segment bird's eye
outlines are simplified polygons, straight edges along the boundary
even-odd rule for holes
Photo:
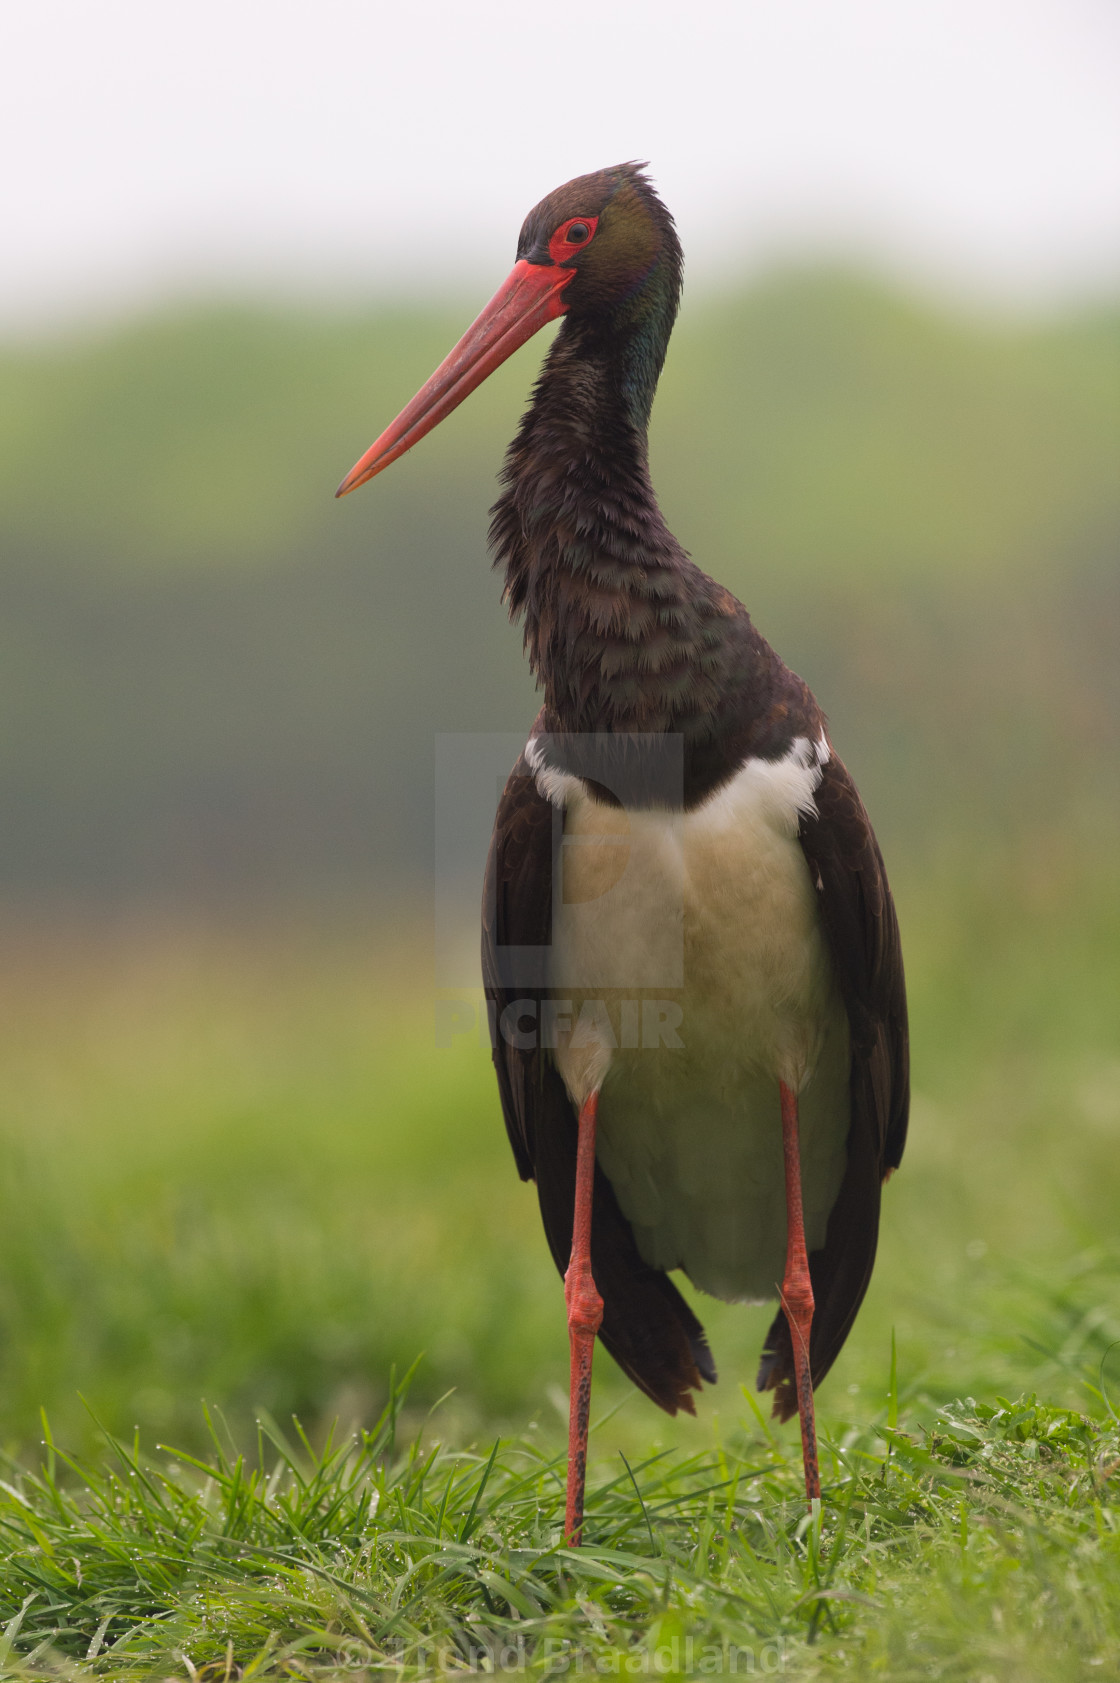
[[[599,217],[576,217],[560,223],[552,234],[548,248],[551,262],[560,266],[571,266],[574,260],[573,247],[580,248],[595,238]]]

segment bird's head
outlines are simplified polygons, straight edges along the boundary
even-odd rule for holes
[[[675,304],[680,285],[681,255],[672,219],[639,164],[628,163],[577,178],[552,192],[531,211],[522,227],[516,255],[519,261],[572,274],[561,295],[561,310],[579,319],[597,319],[621,332],[630,320],[640,320],[660,280],[667,282]]]
[[[461,403],[485,378],[546,323],[566,315],[584,330],[599,331],[623,341],[657,324],[666,339],[679,301],[682,259],[673,221],[639,165],[628,163],[573,179],[544,198],[529,214],[522,227],[514,268],[499,290],[438,369],[345,478],[335,494],[342,497],[390,465]]]

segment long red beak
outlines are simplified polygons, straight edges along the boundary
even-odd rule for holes
[[[450,413],[502,363],[544,325],[565,312],[560,295],[575,273],[574,269],[518,261],[508,278],[430,379],[349,472],[335,494],[341,498],[397,460]]]

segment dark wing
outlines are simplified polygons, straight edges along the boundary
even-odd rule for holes
[[[846,1173],[828,1223],[825,1246],[809,1257],[815,1304],[810,1344],[810,1361],[814,1386],[821,1382],[841,1349],[869,1283],[877,1245],[881,1185],[886,1174],[900,1163],[906,1136],[909,1099],[909,1049],[904,972],[897,919],[882,857],[863,803],[844,765],[834,754],[826,764],[816,798],[816,815],[801,821],[800,840],[817,892],[820,911],[849,1019],[851,1043],[851,1115]],[[790,1332],[781,1311],[769,1330],[758,1378],[759,1389],[775,1389],[774,1413],[783,1420],[797,1411]]]
[[[523,753],[507,781],[498,808],[486,866],[482,914],[482,972],[489,1012],[492,1050],[506,1127],[521,1179],[534,1179],[538,1130],[552,1126],[572,1108],[557,1072],[539,1048],[537,1031],[543,978],[552,926],[552,887],[557,841],[554,809],[540,795]]]
[[[521,1177],[536,1180],[545,1233],[558,1270],[564,1274],[570,1257],[574,1209],[578,1119],[558,1071],[537,1035],[551,933],[554,872],[562,818],[539,793],[524,754],[511,774],[500,801],[487,865],[483,903],[482,968],[491,1021],[493,1054],[506,1126]],[[666,1275],[644,1263],[609,1183],[597,1165],[592,1220],[592,1273],[604,1302],[601,1342],[633,1381],[667,1412],[694,1411],[690,1390],[717,1377],[701,1324]]]

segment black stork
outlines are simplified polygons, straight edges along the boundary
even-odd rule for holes
[[[546,322],[563,319],[505,463],[490,535],[511,616],[519,618],[544,702],[498,805],[483,904],[483,966],[503,1113],[520,1175],[536,1180],[547,1241],[564,1279],[572,1354],[566,1540],[581,1541],[592,1357],[596,1334],[632,1380],[665,1411],[694,1410],[691,1392],[717,1377],[703,1327],[668,1275],[681,1268],[698,1288],[728,1301],[780,1300],[757,1375],[780,1421],[799,1411],[807,1498],[820,1497],[813,1394],[841,1349],[869,1282],[877,1244],[881,1186],[902,1157],[908,1114],[908,1022],[898,925],[880,851],[864,807],[811,692],[766,643],[737,599],[696,566],[666,527],[648,476],[647,423],[679,302],[683,257],[672,219],[638,164],[578,177],[545,197],[523,223],[513,272],[433,376],[342,481],[342,496],[398,459]]]

